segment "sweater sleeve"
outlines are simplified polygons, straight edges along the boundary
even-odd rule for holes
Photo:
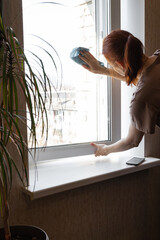
[[[151,105],[147,103],[134,100],[131,104],[130,106],[130,110],[131,120],[132,124],[136,127],[135,128],[147,134],[152,134],[155,132],[155,128],[157,117],[157,115],[154,109]]]

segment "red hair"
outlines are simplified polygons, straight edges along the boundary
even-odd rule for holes
[[[126,81],[128,85],[132,84],[136,85],[137,79],[137,75],[140,69],[142,68],[143,64],[143,45],[140,40],[135,37],[130,33],[126,31],[122,30],[113,30],[109,35],[104,38],[103,43],[103,49],[102,51],[105,57],[109,60],[113,62],[116,61],[122,62],[125,68],[125,73]]]

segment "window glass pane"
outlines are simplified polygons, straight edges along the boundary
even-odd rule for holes
[[[108,128],[109,116],[107,77],[101,77],[87,71],[70,59],[70,53],[72,49],[79,46],[89,48],[91,53],[100,60],[104,62],[98,42],[102,42],[102,38],[96,25],[95,10],[94,1],[90,0],[76,1],[57,1],[65,5],[59,5],[37,0],[23,0],[23,13],[24,35],[24,49],[36,52],[44,61],[49,76],[54,86],[53,93],[52,107],[48,109],[49,123],[49,129],[47,146],[52,146],[99,141],[108,140],[109,133],[110,129]],[[43,51],[37,45],[53,53],[58,70],[58,80],[57,80],[55,68],[45,56]],[[36,35],[44,39],[48,42],[55,48],[59,55],[60,60],[53,50],[45,45],[42,40],[30,34]],[[39,133],[38,140],[39,147],[43,146],[45,137],[42,139]],[[38,125],[37,130],[41,130],[41,125]],[[26,50],[28,57],[30,56]]]

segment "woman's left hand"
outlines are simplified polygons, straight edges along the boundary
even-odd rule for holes
[[[101,144],[91,143],[92,146],[96,148],[95,154],[96,158],[98,156],[106,156],[110,153],[109,148],[110,147],[105,144]]]

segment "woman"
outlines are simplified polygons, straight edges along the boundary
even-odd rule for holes
[[[155,125],[160,126],[160,50],[158,50],[151,56],[146,56],[143,52],[143,46],[140,40],[135,37],[130,33],[126,31],[120,30],[115,30],[110,33],[103,41],[103,54],[108,62],[112,67],[112,69],[107,68],[100,66],[97,60],[93,57],[91,53],[87,52],[82,52],[80,58],[87,63],[88,66],[83,65],[84,68],[94,73],[108,75],[120,80],[125,81],[129,85],[133,84],[137,86],[136,90],[131,101],[130,108],[131,122],[128,133],[127,137],[111,145],[90,143],[96,148],[95,156],[106,155],[113,152],[118,152],[127,150],[138,146],[142,139],[145,133],[153,134],[155,130]]]

